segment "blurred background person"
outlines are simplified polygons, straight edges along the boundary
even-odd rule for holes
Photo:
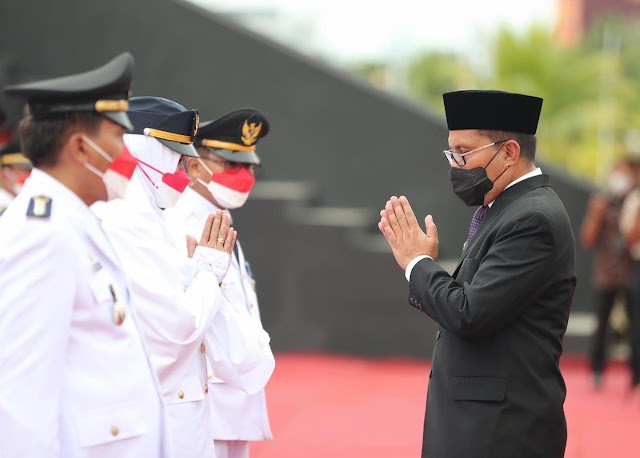
[[[18,139],[16,139],[0,149],[0,217],[20,191],[32,168],[32,164],[30,160],[22,154],[21,148]]]
[[[640,403],[640,188],[637,184],[634,188],[626,197],[623,202],[619,220],[620,230],[629,248],[632,263],[629,292],[630,303],[628,308],[629,324],[630,353],[631,383],[635,400]]]
[[[592,340],[590,357],[593,380],[593,386],[597,388],[601,385],[606,359],[606,341],[610,327],[609,320],[612,309],[617,301],[621,301],[629,312],[629,285],[631,269],[631,258],[629,250],[621,233],[619,224],[622,205],[625,198],[635,186],[635,174],[629,160],[621,160],[613,168],[608,178],[606,193],[597,192],[590,197],[580,233],[580,240],[583,247],[594,251],[595,257],[593,265],[592,282],[594,293],[594,306],[597,324]]]
[[[13,138],[13,134],[11,129],[7,122],[6,115],[4,111],[0,108],[0,149],[9,144],[12,138]]]

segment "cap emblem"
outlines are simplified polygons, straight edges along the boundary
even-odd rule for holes
[[[262,124],[261,122],[256,125],[256,123],[248,123],[248,120],[246,120],[242,128],[242,135],[241,139],[245,145],[250,145],[254,144],[257,140],[259,135],[262,128]]]

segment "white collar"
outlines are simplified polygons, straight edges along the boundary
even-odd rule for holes
[[[542,173],[541,169],[538,167],[533,170],[521,176],[507,185],[505,188],[505,190],[514,185],[527,179],[532,178],[532,177],[541,175]],[[495,198],[494,201],[490,202],[487,206],[491,207],[495,201]]]

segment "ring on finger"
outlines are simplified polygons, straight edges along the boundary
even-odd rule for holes
[[[225,240],[225,238],[223,237],[218,237],[217,240],[218,243],[223,244],[224,244]]]

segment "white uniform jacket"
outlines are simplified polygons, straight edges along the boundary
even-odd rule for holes
[[[79,198],[61,183],[35,168],[20,194],[0,220],[0,457],[145,457],[168,456],[164,430],[164,409],[155,376],[147,356],[129,299],[126,280],[119,266],[119,262],[96,218]],[[126,318],[118,325],[114,316],[114,310]]]
[[[165,226],[163,213],[151,204],[152,197],[142,183],[140,173],[136,172],[129,184],[125,199],[98,205],[93,208],[103,221],[105,229],[120,257],[131,282],[133,295],[154,366],[158,372],[162,393],[167,404],[172,447],[178,457],[215,456],[211,432],[212,427],[208,396],[209,392],[206,355],[213,359],[220,357],[217,342],[219,335],[226,333],[226,322],[218,319],[223,298],[218,285],[228,268],[231,258],[227,253],[199,246],[192,260],[186,256],[186,241],[184,237],[176,244]]]
[[[237,384],[224,383],[221,379],[221,361],[211,361],[214,377],[209,380],[211,389],[209,395],[213,416],[213,437],[217,440],[258,440],[271,439],[272,435],[269,423],[264,388],[274,370],[275,362],[270,348],[268,335],[262,327],[253,279],[248,271],[240,244],[236,243],[237,257],[234,253],[231,264],[221,286],[223,295],[230,305],[229,311],[236,319],[235,332],[227,332],[227,339],[219,342],[218,346],[248,351],[253,347],[263,355],[264,361],[254,369],[245,373],[245,380],[240,384],[245,388],[239,389]],[[218,209],[192,189],[187,188],[175,207],[165,211],[165,217],[176,240],[184,240],[186,234],[196,237],[201,232],[208,215]]]
[[[6,190],[0,187],[0,217],[3,214],[14,199],[14,196],[11,194]]]

